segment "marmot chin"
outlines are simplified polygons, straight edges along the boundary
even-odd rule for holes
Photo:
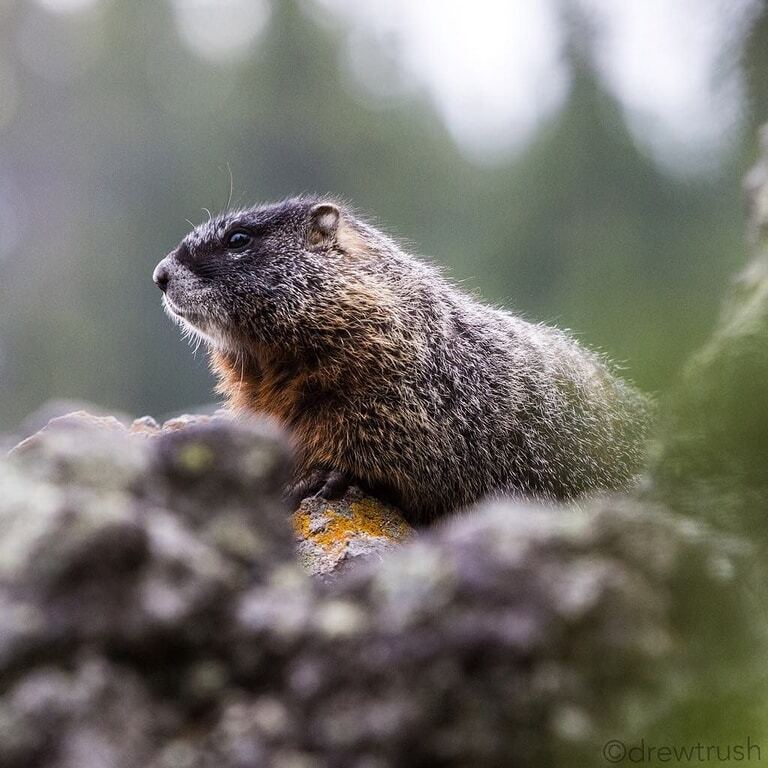
[[[631,484],[642,458],[648,411],[646,398],[611,372],[605,362],[560,330],[524,321],[507,312],[484,305],[447,282],[434,266],[421,262],[339,202],[308,196],[222,214],[194,229],[156,268],[152,278],[163,291],[165,308],[173,318],[206,341],[221,392],[234,410],[269,413],[289,431],[295,446],[297,463],[294,493],[299,498],[316,492],[332,498],[353,482],[396,503],[413,522],[425,522],[491,494],[501,493],[560,501]]]

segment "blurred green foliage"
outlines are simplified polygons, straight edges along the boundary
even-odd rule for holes
[[[294,0],[274,3],[267,31],[246,60],[228,65],[207,63],[186,49],[176,33],[170,7],[162,1],[136,0],[130,3],[105,3],[65,21],[30,3],[0,3],[0,62],[40,53],[53,43],[76,77],[42,77],[29,72],[19,80],[14,119],[0,127],[0,193],[26,211],[13,252],[0,263],[0,430],[12,428],[27,413],[52,396],[85,399],[130,412],[163,414],[211,400],[211,384],[202,353],[196,361],[162,311],[150,271],[202,215],[201,208],[220,209],[228,203],[231,171],[238,205],[305,191],[330,191],[349,200],[389,231],[447,268],[467,289],[534,319],[555,322],[623,364],[628,375],[649,391],[663,389],[712,326],[725,284],[744,260],[739,180],[750,161],[753,128],[767,108],[766,13],[756,19],[743,53],[752,107],[742,141],[717,175],[682,181],[667,175],[637,149],[626,128],[620,110],[593,73],[588,50],[572,47],[573,86],[566,106],[522,153],[495,165],[475,165],[457,149],[423,91],[382,109],[365,103],[349,90],[337,58],[344,29],[323,25]],[[37,52],[35,35],[18,40],[20,29],[46,30]]]

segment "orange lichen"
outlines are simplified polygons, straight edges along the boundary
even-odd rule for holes
[[[334,555],[340,555],[355,537],[374,537],[396,542],[406,538],[411,530],[407,523],[379,502],[369,498],[363,498],[349,502],[342,501],[335,504],[325,504],[315,512],[307,508],[305,502],[293,516],[293,525],[297,535],[302,540],[309,540],[328,553]]]

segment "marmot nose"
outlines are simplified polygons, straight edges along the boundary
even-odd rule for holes
[[[161,291],[165,292],[167,288],[170,279],[170,275],[166,265],[162,260],[156,267],[153,273],[153,280],[160,289]]]

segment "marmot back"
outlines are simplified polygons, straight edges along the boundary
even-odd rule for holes
[[[445,281],[436,269],[420,261],[340,204],[318,198],[304,197],[221,215],[195,229],[157,267],[153,278],[165,293],[164,304],[173,317],[207,341],[221,391],[234,409],[270,413],[292,434],[297,456],[296,494],[339,494],[350,481],[391,498],[414,521],[425,521],[497,492],[559,501],[631,484],[642,459],[647,425],[647,399],[611,372],[603,360],[557,329],[530,323],[476,301]]]

